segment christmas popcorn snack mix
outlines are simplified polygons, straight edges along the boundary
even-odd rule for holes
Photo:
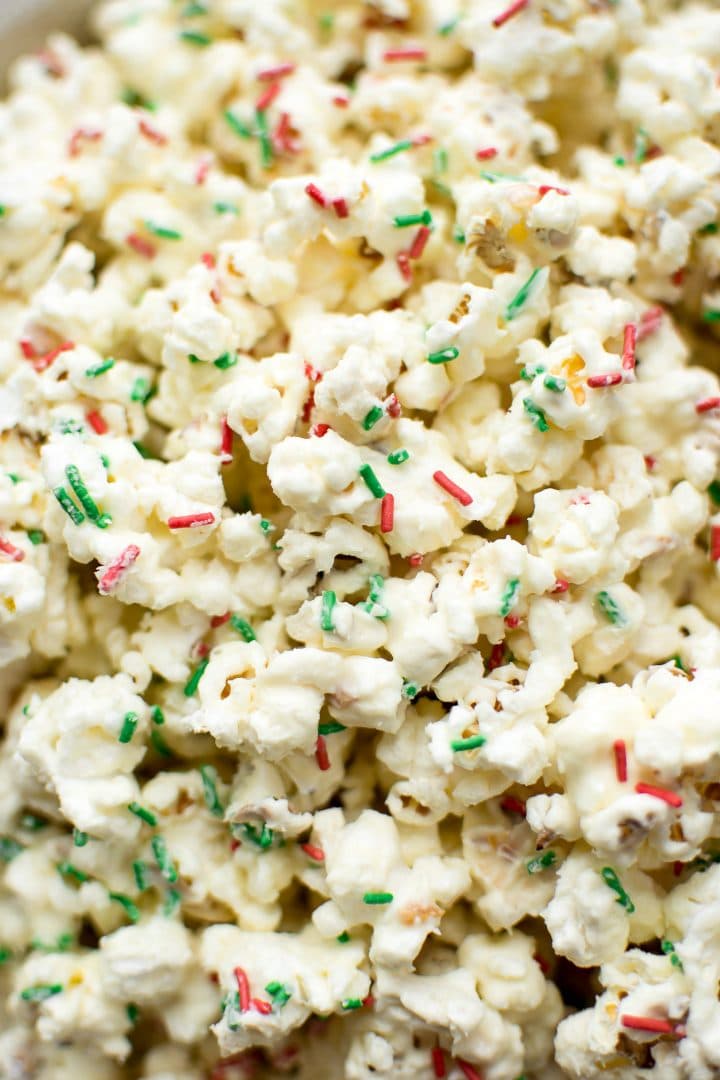
[[[39,1080],[236,1080],[240,1077],[346,1080],[591,1080],[599,1077],[710,1080],[720,1072],[718,880],[720,853],[720,382],[713,370],[720,324],[720,14],[712,2],[504,0],[302,0],[106,0],[93,13],[99,44],[83,48],[60,34],[14,65],[0,116],[0,664],[6,721],[0,751],[0,1071]]]

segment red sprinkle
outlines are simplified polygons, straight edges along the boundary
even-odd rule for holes
[[[337,107],[341,108],[345,108],[349,107],[350,103],[350,99],[347,97],[338,95],[332,98],[332,103]]]
[[[37,355],[36,350],[30,339],[24,338],[19,341],[19,346],[24,358],[30,360],[35,359]]]
[[[96,410],[92,410],[86,413],[86,420],[97,434],[102,435],[109,431],[107,423],[101,414]]]
[[[664,316],[664,308],[657,306],[646,310],[641,316],[637,333],[637,341],[640,341],[657,330],[661,323]]]
[[[541,197],[551,191],[553,191],[564,196],[570,196],[570,190],[555,185],[543,184],[538,187],[538,192]]]
[[[33,361],[33,366],[36,372],[40,373],[50,367],[58,357],[64,352],[69,351],[75,348],[74,342],[66,342],[40,357],[36,357]]]
[[[200,186],[204,184],[208,176],[212,162],[210,158],[204,158],[197,166],[195,174],[195,181],[196,185]]]
[[[427,226],[421,226],[417,233],[407,254],[410,259],[419,259],[422,255],[424,251],[431,234],[431,229]]]
[[[211,271],[216,269],[216,260],[214,255],[210,252],[206,252],[201,255],[201,262]]]
[[[157,253],[155,245],[145,238],[135,233],[131,233],[126,238],[126,243],[137,253],[148,259],[154,258]]]
[[[347,218],[349,215],[349,211],[347,201],[343,198],[337,198],[332,200],[332,206],[338,218]]]
[[[644,455],[644,462],[648,471],[652,471],[657,463],[657,458],[652,455]]]
[[[210,512],[201,512],[201,513],[179,516],[170,517],[167,523],[169,528],[173,530],[198,527],[215,523],[215,515]]]
[[[328,201],[326,197],[314,183],[310,182],[306,186],[304,190],[308,196],[322,208],[326,208],[328,204]]]
[[[80,151],[80,143],[83,141],[95,142],[100,140],[103,136],[103,132],[99,130],[81,128],[77,128],[71,135],[68,145],[68,152],[71,157],[75,157],[79,155]]]
[[[499,151],[496,147],[492,146],[480,149],[475,152],[475,158],[478,160],[488,160],[493,158],[498,155]]]
[[[255,1010],[264,1015],[269,1015],[272,1011],[272,1007],[270,1003],[258,998],[253,998],[251,1001],[252,1006]]]
[[[714,562],[720,561],[720,525],[712,525],[711,530],[710,559]]]
[[[211,628],[216,628],[228,622],[231,617],[231,612],[226,612],[225,614],[212,617],[210,624]]]
[[[645,1017],[626,1014],[621,1017],[621,1022],[624,1027],[632,1029],[650,1032],[665,1033],[672,1033],[674,1029],[674,1025],[670,1020],[651,1017]]]
[[[392,531],[394,524],[394,497],[391,493],[386,493],[381,500],[381,505],[380,528],[382,533],[388,533]]]
[[[203,659],[210,653],[210,646],[202,640],[197,642],[193,649],[191,650],[193,659]]]
[[[412,271],[408,252],[402,251],[396,255],[396,263],[401,274],[405,281],[409,283],[412,279]]]
[[[391,394],[385,407],[387,414],[393,418],[398,418],[401,414],[401,406],[395,394]]]
[[[678,270],[671,275],[671,280],[672,284],[678,287],[684,283],[685,275],[686,272],[684,267]]]
[[[370,994],[361,1000],[364,1007],[368,1008],[372,1008],[375,1003],[375,998]]]
[[[223,416],[221,423],[221,435],[220,458],[222,466],[228,464],[232,461],[233,447],[233,431],[229,425],[226,416]]]
[[[472,496],[466,491],[449,479],[444,472],[438,470],[433,473],[433,480],[449,494],[464,506],[470,505],[473,500]]]
[[[65,69],[60,57],[52,50],[47,48],[38,51],[36,54],[37,58],[42,62],[45,67],[47,74],[51,75],[56,78],[62,78],[65,74]]]
[[[256,78],[260,81],[267,81],[271,82],[285,77],[293,73],[296,69],[296,65],[291,62],[285,62],[273,67],[264,69],[257,74]]]
[[[681,861],[673,861],[673,875],[677,877],[682,873],[685,864]]]
[[[501,26],[511,18],[525,8],[528,4],[530,0],[515,0],[507,8],[492,20],[492,25],[497,28]]]
[[[514,629],[518,627],[521,621],[521,617],[515,614],[510,614],[504,618],[504,622],[507,627],[511,629]]]
[[[329,424],[325,423],[317,423],[312,429],[312,434],[318,437],[322,437],[331,429]]]
[[[482,1074],[475,1069],[470,1063],[458,1058],[455,1062],[466,1078],[466,1080],[483,1080]]]
[[[260,95],[255,104],[255,108],[257,112],[262,112],[266,111],[280,93],[281,87],[279,82],[274,82]]]
[[[420,134],[411,138],[412,145],[415,147],[420,147],[428,144],[434,140],[434,136],[428,133]]]
[[[676,808],[682,806],[683,800],[681,796],[674,792],[667,789],[640,782],[635,785],[635,791],[640,794],[646,794],[657,798]]]
[[[241,1012],[248,1012],[250,1005],[250,996],[249,981],[246,973],[242,967],[236,967],[233,973],[237,982],[239,997],[239,1006]]]
[[[587,385],[591,388],[602,388],[617,385],[623,382],[623,375],[619,372],[613,372],[611,373],[606,373],[589,376],[587,380]]]
[[[412,60],[425,60],[427,57],[427,50],[422,47],[408,47],[406,48],[397,48],[385,50],[382,57],[385,62],[392,62]]]
[[[318,735],[316,743],[315,755],[317,764],[321,771],[326,771],[330,769],[331,765],[328,754],[326,741],[324,737],[320,735]]]
[[[323,862],[325,859],[325,854],[322,849],[310,843],[304,843],[299,846],[311,860],[318,862]]]
[[[540,953],[536,952],[533,956],[533,958],[538,965],[543,974],[547,976],[550,972],[550,965]]]
[[[554,587],[551,592],[554,594],[561,594],[567,592],[569,588],[569,582],[565,579],[561,577],[557,577],[555,583]]]
[[[504,642],[499,642],[492,648],[487,667],[489,671],[493,671],[504,663],[505,657],[505,646]]]
[[[110,593],[126,570],[137,560],[141,553],[140,547],[131,543],[123,550],[119,556],[108,565],[98,580],[98,590],[101,595],[106,595]]]
[[[696,413],[701,414],[715,409],[720,407],[720,397],[711,397],[702,400],[695,405],[695,409]]]
[[[282,111],[272,135],[273,144],[278,151],[290,154],[295,154],[299,153],[301,148],[299,144],[293,137],[293,129],[289,112]]]
[[[159,146],[167,144],[168,138],[164,133],[160,132],[151,125],[142,117],[138,122],[139,131],[144,137],[154,144]]]
[[[613,746],[613,750],[615,762],[616,777],[619,782],[627,782],[627,756],[626,745],[624,740],[619,739],[614,741]]]
[[[413,553],[408,558],[408,562],[411,567],[416,568],[420,567],[424,560],[424,555],[417,553]]]
[[[502,810],[506,812],[518,814],[525,818],[526,814],[526,807],[525,802],[511,795],[510,795],[503,798],[500,804]]]
[[[25,557],[25,553],[10,542],[0,537],[0,552],[8,556],[12,561],[17,562],[23,561]]]
[[[627,324],[624,329],[624,338],[622,360],[622,366],[625,371],[634,371],[636,362],[635,351],[637,332],[637,328],[635,324]]]

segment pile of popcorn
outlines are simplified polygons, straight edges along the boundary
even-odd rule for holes
[[[720,408],[720,7],[707,0],[309,0],[105,0],[93,14],[97,43],[84,48],[60,34],[14,64],[0,115],[0,683],[5,722],[0,752],[0,1074],[10,1080],[594,1080],[713,1080],[720,1072]]]

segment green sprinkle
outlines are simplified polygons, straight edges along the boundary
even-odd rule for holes
[[[57,952],[66,952],[74,945],[74,937],[72,933],[68,932],[64,932],[58,936],[57,941],[51,944],[46,944],[39,939],[33,939],[30,946],[31,949],[48,953]]]
[[[81,435],[84,433],[85,429],[82,423],[72,418],[66,418],[58,420],[57,427],[61,434],[76,434]]]
[[[141,860],[137,860],[132,863],[134,877],[137,887],[140,892],[144,891],[148,888],[147,871],[146,864]]]
[[[463,245],[466,243],[466,237],[464,232],[458,224],[456,223],[453,228],[453,240],[457,243]]]
[[[153,455],[148,448],[144,446],[145,445],[138,441],[133,441],[133,445],[139,454],[143,459],[151,459]]]
[[[433,153],[433,168],[435,173],[440,174],[445,173],[448,169],[449,160],[447,150],[444,148],[437,148]]]
[[[322,595],[321,616],[320,622],[321,628],[324,632],[334,632],[333,610],[337,601],[336,593],[333,591],[324,591]]]
[[[713,323],[720,322],[720,309],[705,309],[702,314],[702,320],[707,323]]]
[[[108,895],[110,900],[118,903],[123,907],[131,922],[135,923],[139,921],[140,917],[140,911],[134,902],[126,895],[119,893],[109,892]]]
[[[214,767],[206,765],[202,765],[199,770],[201,775],[205,802],[208,809],[212,815],[221,818],[224,816],[224,809],[219,798],[216,786],[217,778],[217,772]]]
[[[618,167],[624,167],[626,164],[626,159],[622,156],[616,156],[613,160],[614,165]]]
[[[128,810],[147,824],[153,827],[157,826],[157,818],[152,812],[145,808],[135,801],[132,801],[128,806]]]
[[[142,377],[137,377],[133,383],[130,394],[131,401],[139,402],[144,405],[153,395],[155,391],[149,379]]]
[[[368,600],[361,605],[362,609],[380,619],[386,619],[389,615],[389,611],[381,604],[384,587],[384,578],[378,574],[370,575],[369,582],[369,593]],[[375,610],[377,606],[381,609],[379,612]]]
[[[209,663],[209,657],[205,656],[200,662],[188,680],[184,688],[183,692],[186,697],[191,697],[196,693],[201,679]]]
[[[414,146],[412,140],[403,140],[383,150],[371,154],[369,160],[373,163],[382,162],[394,156],[399,153],[409,150]]]
[[[429,182],[435,190],[441,195],[446,198],[453,199],[453,195],[451,190],[448,186],[433,178]]]
[[[383,498],[385,494],[384,490],[372,468],[369,464],[364,464],[359,470],[360,475],[373,496],[376,498]]]
[[[110,515],[101,512],[91,496],[81,476],[78,467],[71,464],[66,466],[65,473],[72,489],[88,518],[99,528],[106,528],[112,521]]]
[[[231,352],[226,352],[214,360],[213,363],[216,368],[220,370],[226,370],[234,366],[238,363],[238,358],[237,353]]]
[[[138,1017],[139,1013],[139,1009],[137,1005],[133,1003],[129,1003],[126,1007],[126,1013],[127,1017],[131,1024],[135,1023]]]
[[[394,898],[391,892],[366,892],[363,896],[363,902],[367,905],[383,905],[392,903]]]
[[[59,504],[75,525],[78,525],[85,521],[85,516],[79,508],[75,504],[65,490],[65,488],[59,488],[53,489],[53,493]]]
[[[271,532],[275,530],[276,527],[269,520],[262,518],[260,522],[260,528],[266,535]]]
[[[341,1005],[342,1009],[347,1011],[361,1009],[363,1004],[361,999],[355,998],[349,998],[342,1001]]]
[[[76,867],[67,860],[57,864],[56,868],[62,877],[69,877],[81,884],[86,882],[90,879],[88,874]]]
[[[24,845],[9,837],[0,837],[0,861],[8,863],[20,854],[24,849]]]
[[[100,454],[101,461],[107,472],[110,468],[110,459],[104,454]]]
[[[715,505],[720,505],[720,481],[716,480],[711,483],[707,489],[707,491]]]
[[[161,725],[165,723],[165,718],[162,710],[159,706],[155,705],[150,708],[150,716],[151,720],[154,724]]]
[[[601,871],[601,875],[606,884],[617,894],[617,898],[616,902],[622,906],[627,910],[628,914],[632,914],[635,910],[635,906],[627,893],[624,889],[616,872],[610,867],[605,866]]]
[[[525,177],[485,170],[481,170],[480,176],[487,181],[492,183],[496,183],[504,181],[522,183],[526,183],[527,181]]]
[[[285,985],[277,981],[272,981],[265,986],[265,991],[273,1000],[273,1006],[281,1009],[285,1005],[292,995]]]
[[[532,382],[537,375],[544,372],[547,369],[542,365],[538,365],[532,369],[525,366],[521,369],[520,376],[521,379],[528,382]]]
[[[151,845],[154,856],[158,866],[163,876],[168,882],[173,883],[177,881],[178,873],[167,850],[166,842],[162,836],[156,835],[152,837]]]
[[[387,455],[387,460],[390,465],[399,465],[410,459],[410,452],[403,448],[392,452]]]
[[[4,947],[0,947],[0,966],[12,959],[12,952],[8,948]]]
[[[146,230],[158,238],[176,241],[182,240],[182,233],[176,230],[161,226],[150,220],[145,220],[144,225]]]
[[[711,222],[702,227],[698,232],[702,235],[714,235],[718,233],[720,226],[715,222]]]
[[[476,735],[464,739],[452,740],[450,744],[452,751],[460,751],[469,750],[481,747],[486,743],[486,738],[481,735]]]
[[[337,936],[336,940],[340,943],[348,943],[351,939],[349,934],[346,930]]]
[[[625,625],[627,621],[616,602],[605,589],[596,594],[596,600],[603,613],[612,624],[621,626]]]
[[[88,842],[89,838],[88,834],[74,827],[73,832],[73,844],[77,847],[84,847]]]
[[[87,378],[94,378],[103,374],[107,371],[114,367],[115,361],[113,358],[108,358],[96,366],[87,368],[84,373]]]
[[[333,13],[327,12],[319,15],[318,18],[318,22],[320,29],[327,32],[331,30],[334,25],[335,17]]]
[[[207,47],[212,43],[212,39],[206,34],[197,31],[183,30],[178,35],[179,39],[189,44],[199,47]]]
[[[139,107],[149,111],[155,111],[156,107],[155,103],[144,99],[140,93],[131,88],[125,88],[121,94],[121,100],[127,105],[131,107]]]
[[[505,315],[506,321],[511,321],[517,316],[528,300],[538,277],[542,272],[542,268],[536,268],[508,304],[506,310]]]
[[[532,859],[526,863],[526,869],[528,873],[532,875],[552,866],[555,862],[557,857],[555,851],[549,850],[539,856]]]
[[[165,757],[172,757],[172,750],[168,747],[159,731],[155,728],[152,728],[150,735],[150,741],[156,752]]]
[[[229,621],[232,628],[248,643],[250,643],[256,640],[256,636],[249,622],[237,615],[233,615]]]
[[[274,156],[272,142],[269,134],[266,111],[256,110],[255,114],[261,151],[261,164],[264,169],[268,169],[272,164]]]
[[[241,138],[248,139],[252,138],[252,130],[229,110],[223,111],[223,118],[232,131]]]
[[[419,692],[419,686],[413,682],[404,682],[401,693],[405,697],[411,700],[415,698]]]
[[[450,346],[439,351],[431,353],[427,355],[427,361],[431,364],[435,365],[447,363],[455,359],[459,356],[459,349],[454,346]]]
[[[450,35],[457,26],[460,20],[460,16],[457,16],[452,19],[440,25],[437,29],[438,35],[445,37]]]
[[[336,721],[329,721],[331,722],[320,723],[318,726],[318,734],[324,736],[341,732],[346,730],[346,726]]]
[[[272,846],[274,835],[273,831],[264,822],[260,830],[249,823],[243,823],[241,829],[243,836],[264,851]]]
[[[28,529],[27,534],[28,538],[33,545],[37,546],[45,542],[45,535],[43,531],[39,529]]]
[[[165,917],[169,917],[176,911],[180,904],[181,900],[181,895],[179,891],[175,889],[170,889],[167,893],[166,899],[163,906],[163,914]]]
[[[636,163],[643,163],[646,158],[650,143],[650,138],[647,132],[644,128],[640,127],[636,132],[634,146],[634,159]]]
[[[18,474],[11,472],[7,472],[6,474],[9,479],[14,486],[21,482],[21,478]]]
[[[419,225],[432,226],[432,216],[430,211],[426,209],[422,213],[395,216],[393,220],[395,227],[402,228],[410,226]]]
[[[19,823],[22,827],[32,831],[37,831],[47,827],[48,823],[46,819],[38,816],[30,812],[26,812],[20,816]]]
[[[503,591],[499,613],[502,618],[508,615],[515,603],[520,589],[520,583],[519,579],[511,579]]]
[[[676,967],[681,971],[683,971],[683,966],[681,961],[675,950],[675,945],[668,940],[663,940],[661,943],[661,947],[664,954],[668,955],[672,965]]]
[[[545,432],[549,430],[549,425],[544,411],[529,398],[523,398],[523,406],[537,430],[541,432]]]
[[[213,203],[213,208],[216,213],[221,215],[230,213],[235,215],[239,215],[239,208],[233,203],[222,201],[217,201]]]
[[[4,217],[6,214],[6,208],[4,205],[0,204],[0,218]]]
[[[63,988],[61,984],[38,984],[27,988],[20,992],[20,996],[23,1000],[33,1002],[41,1002],[62,992]]]
[[[543,381],[543,385],[549,390],[557,393],[561,393],[565,391],[567,385],[566,380],[550,375],[546,375]]]
[[[130,742],[136,730],[139,720],[137,713],[130,711],[124,715],[118,739],[120,743],[126,744]]]
[[[187,18],[201,16],[208,14],[208,10],[202,3],[192,2],[187,4],[181,13],[181,17]]]
[[[371,430],[375,425],[384,415],[384,410],[379,406],[374,406],[365,416],[362,421],[361,425],[365,431]]]

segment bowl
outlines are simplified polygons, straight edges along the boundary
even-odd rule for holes
[[[0,72],[5,73],[10,62],[22,53],[31,52],[41,47],[46,35],[59,29],[80,37],[87,36],[87,14],[92,5],[92,0],[0,0]]]

